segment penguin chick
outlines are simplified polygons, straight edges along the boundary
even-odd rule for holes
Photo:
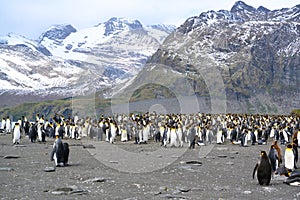
[[[276,140],[274,141],[273,141],[272,145],[274,145],[275,150],[276,148],[278,159],[278,166],[279,168],[280,164],[282,164],[282,152],[281,148],[278,144],[277,140]]]

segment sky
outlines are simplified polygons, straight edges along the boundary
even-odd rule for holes
[[[230,10],[237,0],[0,0],[0,37],[12,33],[22,35],[30,39],[37,39],[46,30],[53,25],[58,24],[71,24],[77,29],[88,28],[106,21],[112,17],[119,17],[139,20],[143,25],[164,24],[172,24],[179,27],[187,18],[198,15],[203,12],[211,10]],[[292,7],[300,3],[300,0],[244,0],[245,3],[256,8],[261,5],[271,10]]]

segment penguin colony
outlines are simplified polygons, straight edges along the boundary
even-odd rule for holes
[[[55,137],[73,139],[89,138],[108,142],[112,144],[119,140],[122,142],[133,142],[136,144],[147,144],[149,141],[160,142],[162,147],[180,147],[187,146],[191,148],[202,145],[207,145],[213,142],[219,144],[228,143],[245,147],[251,145],[266,145],[270,142],[270,148],[268,153],[261,151],[261,160],[256,165],[253,172],[253,179],[257,172],[257,178],[260,185],[269,185],[271,178],[274,174],[284,175],[288,177],[286,183],[295,185],[300,183],[300,172],[297,171],[298,151],[300,144],[300,117],[293,115],[259,115],[237,114],[206,114],[202,113],[192,114],[158,114],[154,113],[134,114],[127,115],[123,114],[117,114],[106,117],[102,116],[98,119],[89,117],[83,118],[76,116],[66,118],[57,114],[48,120],[38,114],[36,116],[35,122],[29,122],[24,116],[16,122],[13,128],[9,117],[3,118],[1,125],[1,132],[8,133],[12,133],[13,140],[13,144],[20,144],[20,135],[28,135],[31,142],[45,142],[46,137]],[[278,144],[286,146],[284,154]]]

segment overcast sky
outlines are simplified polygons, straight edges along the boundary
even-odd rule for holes
[[[87,28],[106,21],[112,17],[121,17],[134,19],[138,19],[141,23],[145,25],[162,23],[169,24],[173,24],[177,26],[181,25],[188,17],[194,16],[209,10],[219,10],[221,9],[230,10],[237,0],[79,0],[0,0],[0,36],[4,36],[11,32],[22,35],[31,39],[36,39],[48,28],[54,24],[72,24],[76,29]],[[244,0],[244,2],[256,8],[261,5],[271,10],[283,8],[289,8],[294,6],[300,4],[300,0]]]

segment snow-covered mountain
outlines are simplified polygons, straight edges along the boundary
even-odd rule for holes
[[[61,25],[54,25],[44,32],[37,41],[30,40],[24,37],[18,35],[12,34],[0,38],[0,92],[26,93],[31,92],[43,94],[49,93],[58,94],[77,94],[90,90],[91,87],[98,89],[103,89],[116,84],[123,79],[131,77],[141,70],[147,59],[150,56],[156,51],[163,41],[175,28],[174,26],[159,25],[143,26],[138,20],[134,20],[119,18],[112,18],[106,22],[101,23],[93,27],[84,29],[78,30],[69,24]]]
[[[167,26],[149,26],[145,27],[137,20],[133,20],[114,18],[112,18],[105,23],[101,23],[93,27],[77,31],[70,25],[60,26],[54,26],[41,35],[39,44],[46,47],[54,57],[85,62],[97,65],[97,70],[101,69],[101,73],[108,73],[113,80],[120,77],[119,75],[126,75],[126,77],[136,74],[145,63],[148,57],[152,55],[170,32],[172,31],[172,28]]]
[[[127,88],[123,88],[124,94],[131,94],[130,90],[134,90],[136,85],[140,85],[144,82],[151,82],[155,75],[155,83],[162,85],[175,93],[191,93],[203,97],[207,97],[207,103],[211,100],[224,103],[220,110],[210,104],[204,103],[206,111],[224,112],[226,108],[228,112],[289,112],[294,108],[300,107],[300,8],[300,4],[290,8],[285,8],[277,10],[270,10],[263,7],[255,8],[239,0],[233,6],[231,10],[208,11],[194,17],[189,18],[178,28],[166,38],[163,44],[154,55],[149,58],[147,63],[143,69]],[[169,80],[162,72],[160,81],[158,71],[168,73]],[[185,85],[190,85],[186,90]],[[161,69],[163,65],[165,70]]]

